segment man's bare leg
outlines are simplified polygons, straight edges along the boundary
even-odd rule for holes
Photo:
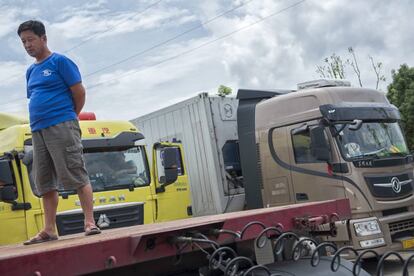
[[[95,226],[95,221],[93,215],[93,193],[92,188],[90,184],[87,184],[78,189],[77,191],[83,211],[85,219],[84,224],[85,222],[85,227],[94,226]]]
[[[25,245],[35,244],[37,243],[46,242],[58,239],[56,232],[56,215],[58,203],[59,198],[56,190],[45,193],[42,197],[43,204],[44,210],[44,229],[35,236],[31,238],[23,243]]]
[[[42,199],[44,207],[44,213],[45,223],[44,230],[47,234],[51,234],[55,235],[56,233],[56,215],[58,203],[59,197],[58,199],[58,194],[56,190],[45,193],[42,197]]]

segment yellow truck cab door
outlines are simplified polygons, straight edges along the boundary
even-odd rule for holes
[[[156,189],[154,198],[156,202],[155,219],[158,222],[166,221],[190,217],[192,213],[191,208],[190,192],[189,187],[188,178],[184,162],[182,144],[174,143],[156,143],[153,148],[153,166],[155,185]]]
[[[342,179],[334,171],[342,168],[339,164],[334,162],[338,157],[333,144],[329,142],[330,136],[327,128],[318,125],[318,121],[314,120],[289,126],[287,130],[287,135],[290,136],[288,148],[290,149],[290,155],[292,174],[291,172],[295,196],[295,201],[298,203],[333,199],[346,197]],[[315,149],[317,147],[325,152],[325,157],[316,156]],[[320,136],[314,136],[317,131]],[[325,158],[330,160],[320,160]]]
[[[19,171],[15,159],[10,161],[7,157],[0,160],[0,245],[11,244],[20,242],[23,240],[27,239],[27,235],[25,215],[25,211],[30,208],[30,205],[25,203],[24,198]]]

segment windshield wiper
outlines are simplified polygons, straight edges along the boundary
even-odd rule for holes
[[[355,160],[371,159],[380,159],[380,157],[376,154],[360,154],[362,155],[353,156],[352,158],[357,159]]]
[[[384,147],[383,148],[373,151],[365,153],[364,155],[377,155],[378,157],[378,153],[380,153],[384,151],[387,151],[387,149],[388,148]]]
[[[107,185],[105,188],[105,190],[122,189],[122,188],[126,189],[126,188],[130,190],[131,191],[133,191],[135,187],[136,186],[132,183],[128,184],[123,184]]]
[[[399,156],[404,156],[404,157],[408,155],[409,155],[409,153],[403,152],[389,152],[390,155]]]
[[[354,158],[360,158],[362,159],[368,157],[375,159],[379,159],[383,157],[396,156],[406,156],[409,154],[402,152],[391,152],[386,149],[385,147],[378,150],[373,151],[354,156]],[[380,156],[377,154],[383,152],[387,150],[386,155]]]
[[[380,159],[380,156],[378,156],[378,153],[382,152],[384,149],[385,148],[375,151],[364,153],[361,154],[356,156],[353,156],[353,158],[360,159],[370,158],[371,159]]]

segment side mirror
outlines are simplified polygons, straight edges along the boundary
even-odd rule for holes
[[[312,128],[310,131],[311,145],[311,151],[312,155],[316,157],[317,160],[329,162],[331,161],[331,156],[330,147],[325,135],[324,128],[320,126],[316,126],[318,127]]]
[[[17,195],[15,187],[12,185],[8,185],[1,188],[0,189],[0,201],[7,202],[12,202],[16,200],[17,199]]]
[[[292,135],[296,135],[301,133],[305,133],[309,130],[309,126],[306,124],[304,124],[300,126],[299,127],[292,130]]]
[[[361,128],[363,121],[361,120],[356,119],[354,120],[353,121],[351,124],[350,123],[348,129],[354,131],[359,130]]]
[[[164,169],[164,175],[160,180],[161,184],[168,185],[173,183],[177,180],[178,176],[177,163],[177,150],[174,148],[167,147],[165,148],[164,148],[162,153]]]

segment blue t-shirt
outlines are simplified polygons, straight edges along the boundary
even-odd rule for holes
[[[26,73],[27,87],[27,97],[29,100],[30,125],[33,132],[67,121],[76,119],[77,117],[70,87],[81,82],[81,75],[75,63],[68,58],[62,55],[53,52],[49,57],[40,63],[31,64]]]

